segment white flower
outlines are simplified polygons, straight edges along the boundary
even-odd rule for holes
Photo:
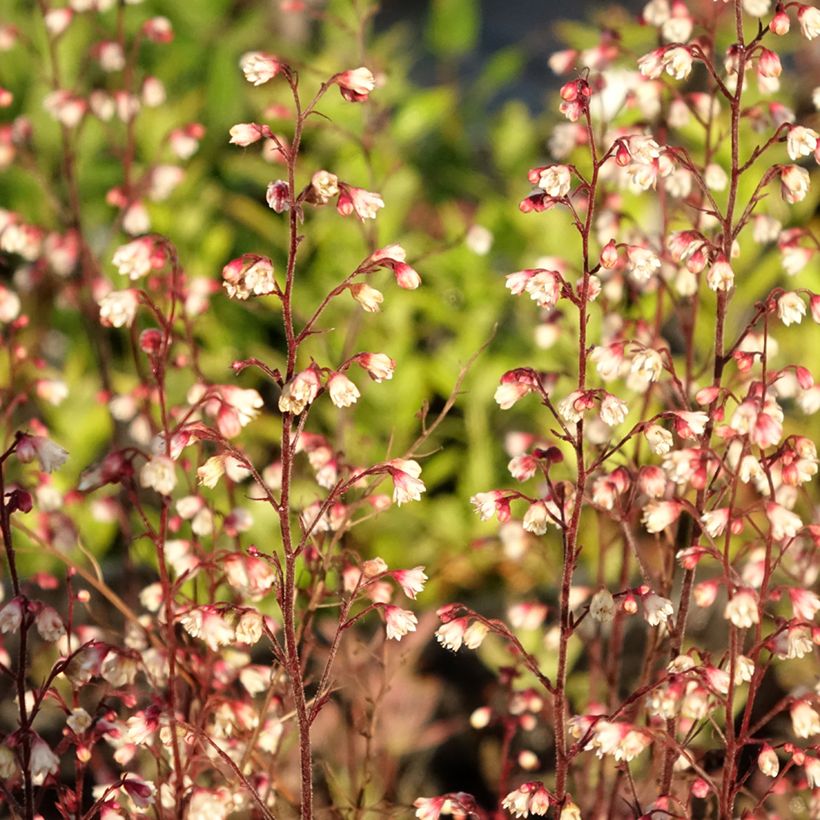
[[[797,293],[791,292],[787,292],[778,298],[777,303],[778,316],[784,325],[799,324],[806,313],[806,307],[804,301]]]
[[[613,620],[617,609],[614,599],[610,592],[607,589],[603,588],[596,592],[591,599],[589,611],[591,617],[595,620],[602,623],[608,623]]]
[[[673,446],[674,441],[672,433],[659,425],[650,425],[645,431],[645,436],[653,453],[657,455],[664,455],[670,452]]]
[[[137,292],[131,289],[119,291],[111,291],[101,298],[98,302],[100,310],[100,321],[103,326],[119,328],[125,326],[131,326],[134,320],[139,302]]]
[[[29,768],[34,785],[41,785],[48,775],[56,774],[59,769],[60,762],[59,758],[42,738],[36,736],[31,746]]]
[[[797,125],[790,128],[787,138],[787,149],[789,156],[793,161],[797,161],[802,157],[810,156],[814,153],[818,143],[818,133],[813,129]]]
[[[790,204],[794,204],[803,200],[807,195],[810,188],[810,177],[809,173],[806,169],[796,165],[781,166],[781,195],[786,202]]]
[[[66,634],[65,627],[59,615],[52,607],[44,606],[38,613],[35,619],[35,624],[40,637],[47,642],[56,642]]]
[[[820,734],[820,716],[807,701],[801,700],[796,702],[791,706],[790,713],[794,733],[797,737],[806,739],[816,734]]]
[[[777,541],[783,541],[794,537],[803,525],[800,517],[778,504],[770,502],[766,504],[766,515],[771,526],[772,537]]]
[[[128,277],[132,280],[136,280],[145,276],[152,270],[152,263],[153,241],[140,238],[119,247],[113,255],[112,261],[120,274]]]
[[[244,54],[240,60],[240,66],[247,81],[256,86],[266,83],[277,75],[281,69],[281,63],[273,56],[264,52],[252,51]]]
[[[820,10],[813,6],[804,5],[799,7],[798,18],[802,33],[808,40],[812,40],[820,36]]]
[[[68,458],[68,451],[44,436],[21,435],[17,443],[16,452],[18,460],[22,463],[29,463],[35,459],[39,462],[42,471],[50,473],[62,466]]]
[[[400,607],[388,605],[384,607],[386,624],[386,635],[388,639],[400,640],[404,636],[410,632],[415,632],[418,621],[413,612],[401,609]]]
[[[622,423],[625,419],[628,413],[628,407],[625,402],[608,393],[601,402],[601,418],[608,426],[613,427]]]
[[[724,617],[732,622],[733,625],[738,628],[748,628],[755,624],[759,623],[759,615],[757,598],[750,590],[739,590],[727,603],[724,612]]]
[[[326,386],[332,402],[338,408],[348,407],[354,404],[360,396],[360,392],[354,383],[346,376],[342,373],[337,372],[331,375]]]
[[[174,462],[169,457],[156,455],[151,458],[143,467],[140,474],[140,486],[153,489],[162,495],[170,495],[177,484],[176,474]]]
[[[657,255],[652,251],[643,247],[631,245],[627,247],[627,261],[630,274],[632,279],[639,284],[644,284],[649,281],[652,275],[659,270],[661,266],[661,262]]]
[[[643,597],[644,617],[651,626],[657,626],[667,621],[673,614],[674,608],[671,600],[658,595],[653,591]]]
[[[651,348],[643,348],[633,357],[630,369],[632,373],[643,375],[650,382],[657,381],[663,370],[663,359],[661,355],[658,351]]]
[[[566,197],[570,190],[571,186],[571,174],[569,168],[563,165],[554,165],[546,168],[541,172],[538,183],[538,187],[545,191],[549,196],[560,198]]]
[[[679,502],[671,501],[651,501],[644,508],[642,516],[642,521],[648,532],[653,533],[657,533],[661,532],[677,520],[681,512],[681,506]]]
[[[548,524],[550,520],[545,504],[541,501],[537,501],[529,506],[523,518],[523,528],[530,533],[537,535],[542,535],[546,533]]]
[[[665,52],[663,58],[663,64],[667,74],[678,80],[682,80],[689,76],[691,72],[693,62],[692,57],[688,49],[683,47],[674,47]]]
[[[456,653],[461,648],[467,628],[467,618],[457,618],[448,622],[441,624],[436,631],[435,636],[440,645]]]

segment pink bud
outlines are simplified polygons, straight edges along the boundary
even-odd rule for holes
[[[795,374],[799,384],[802,389],[807,390],[814,386],[814,382],[811,372],[806,368],[801,366],[795,367]]]
[[[148,328],[141,333],[139,339],[139,346],[142,351],[150,355],[155,355],[159,353],[162,345],[162,334],[160,330],[155,328]]]
[[[614,239],[611,239],[604,247],[602,250],[600,259],[602,267],[606,269],[612,269],[617,264],[618,258],[618,253],[617,246]]]
[[[789,32],[790,28],[790,20],[788,14],[781,8],[775,15],[769,25],[769,29],[777,36],[783,36]]]

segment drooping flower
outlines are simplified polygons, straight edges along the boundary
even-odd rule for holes
[[[408,610],[404,610],[397,606],[387,605],[383,607],[385,615],[386,627],[386,634],[388,639],[393,639],[398,641],[407,634],[415,631],[418,622],[414,613]]]

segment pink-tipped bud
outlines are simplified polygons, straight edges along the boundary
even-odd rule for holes
[[[781,8],[776,13],[769,25],[769,28],[774,35],[783,36],[789,32],[790,28],[790,19],[787,13]]]
[[[614,239],[611,239],[604,247],[602,250],[600,260],[601,266],[605,269],[610,269],[614,268],[618,261],[618,253],[617,246]]]
[[[139,346],[142,351],[149,355],[155,355],[159,353],[162,345],[162,334],[160,330],[155,328],[150,328],[145,330],[140,334],[139,341]]]

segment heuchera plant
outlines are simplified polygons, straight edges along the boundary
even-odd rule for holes
[[[558,568],[554,584],[498,613],[456,602],[438,608],[436,652],[472,650],[498,673],[496,686],[470,717],[471,731],[498,739],[491,769],[498,800],[488,806],[472,781],[435,797],[411,775],[413,797],[371,794],[377,707],[393,686],[396,710],[426,701],[388,679],[426,636],[414,601],[429,579],[415,559],[392,567],[349,533],[423,494],[423,445],[456,403],[466,366],[442,407],[398,457],[391,441],[376,444],[385,455],[368,463],[345,431],[358,402],[398,370],[389,349],[359,350],[355,328],[329,326],[344,303],[360,317],[380,312],[385,284],[413,292],[422,282],[401,244],[382,245],[372,227],[385,203],[372,177],[316,163],[305,145],[325,125],[329,94],[358,112],[386,79],[363,65],[328,75],[263,50],[236,55],[244,81],[271,98],[256,122],[235,123],[223,141],[277,165],[279,180],[259,179],[257,196],[282,246],[249,247],[210,276],[192,276],[172,240],[152,230],[150,205],[170,198],[206,133],[203,123],[172,124],[145,152],[139,126],[166,98],[145,54],[173,43],[173,25],[110,0],[73,0],[64,8],[37,0],[44,51],[14,26],[0,25],[0,53],[29,48],[45,74],[44,123],[19,116],[0,126],[0,170],[21,170],[38,194],[32,216],[0,208],[0,261],[14,275],[0,285],[0,330],[4,355],[0,460],[0,528],[9,575],[0,609],[0,679],[8,698],[0,747],[0,803],[12,817],[116,818],[339,817],[399,816],[617,818],[817,816],[820,812],[820,688],[817,684],[818,525],[812,487],[819,463],[808,425],[820,406],[812,352],[820,310],[809,169],[820,157],[815,114],[797,115],[777,100],[781,74],[802,42],[820,37],[820,12],[813,6],[764,0],[650,0],[639,20],[649,51],[632,52],[632,38],[607,28],[596,47],[553,54],[549,66],[564,78],[549,162],[531,169],[520,212],[575,231],[576,246],[505,276],[508,291],[537,309],[540,346],[570,338],[574,355],[547,372],[535,363],[503,372],[494,398],[501,409],[532,413],[531,431],[509,432],[504,444],[515,489],[485,487],[471,499],[481,520],[497,519],[505,555]],[[52,476],[72,458],[47,422],[68,396],[56,339],[32,327],[50,322],[41,306],[51,295],[82,318],[112,433],[103,452],[84,455],[78,485],[62,493]],[[229,310],[277,316],[278,357],[267,359],[247,337],[215,365],[199,329],[218,299]],[[104,231],[89,214],[80,162],[89,134],[102,134],[120,175],[108,188]],[[308,252],[346,231],[361,235],[361,261],[316,300]],[[117,532],[117,566],[86,547],[88,533],[107,526]],[[93,33],[75,82],[64,48],[78,26]],[[357,20],[348,30],[362,55],[371,9],[354,4]],[[50,137],[58,144],[59,174],[38,153]],[[772,250],[779,256],[774,281],[758,274]],[[478,229],[466,241],[488,252],[492,239]],[[305,3],[285,1],[284,12],[323,14]],[[356,724],[365,752],[338,730]],[[15,92],[0,86],[0,108],[15,106]],[[335,209],[331,238],[315,226]],[[345,744],[346,767],[327,749]]]
[[[3,407],[5,423],[20,425],[0,456],[0,525],[13,595],[0,611],[0,631],[10,636],[0,670],[16,687],[17,724],[0,745],[3,810],[30,819],[49,808],[65,818],[281,816],[290,803],[301,817],[314,817],[312,727],[335,691],[334,662],[346,631],[381,617],[386,640],[398,641],[417,628],[417,616],[407,607],[426,584],[424,567],[389,568],[382,558],[365,559],[345,545],[345,535],[359,522],[421,497],[426,490],[414,454],[452,405],[431,421],[407,453],[373,464],[356,464],[307,423],[314,405],[327,402],[340,414],[357,403],[366,386],[392,379],[397,363],[385,352],[359,351],[325,364],[306,351],[314,335],[326,333],[324,312],[336,299],[351,299],[352,309],[377,314],[385,297],[372,283],[387,270],[400,289],[415,290],[422,281],[398,243],[374,249],[314,306],[299,301],[300,258],[314,209],[336,206],[341,231],[349,220],[374,220],[385,204],[380,195],[299,160],[305,130],[322,120],[318,106],[334,87],[351,104],[367,100],[377,81],[366,66],[337,73],[305,92],[296,69],[271,53],[256,51],[241,55],[240,68],[249,84],[285,83],[292,104],[274,116],[291,120],[287,139],[260,123],[239,123],[230,128],[230,143],[263,149],[284,167],[285,177],[267,185],[266,203],[288,227],[283,271],[264,254],[250,251],[223,266],[224,298],[242,301],[267,298],[266,309],[280,312],[284,344],[279,362],[250,358],[232,362],[233,377],[253,369],[276,390],[270,404],[256,388],[215,382],[200,365],[196,323],[215,294],[211,280],[189,279],[171,241],[152,232],[143,199],[162,199],[183,178],[176,165],[136,163],[135,123],[143,107],[161,104],[164,93],[157,79],[139,77],[139,49],[146,39],[163,45],[174,38],[168,19],[151,18],[129,36],[124,4],[117,6],[111,38],[94,43],[90,53],[122,88],[67,91],[60,84],[59,41],[77,15],[107,12],[112,3],[75,3],[59,10],[42,3],[54,87],[44,104],[60,127],[66,188],[65,231],[46,231],[5,210],[0,225],[3,252],[26,262],[30,279],[55,274],[72,283],[65,296],[92,317],[103,383],[117,429],[109,451],[83,472],[72,499],[89,498],[98,522],[116,521],[126,541],[149,546],[158,577],[138,594],[143,613],[134,611],[88,552],[90,566],[73,555],[77,532],[48,476],[70,457],[27,407],[23,384],[30,366],[23,336],[29,320],[15,291],[3,286],[0,294],[4,339],[11,361]],[[120,123],[115,150],[121,151],[123,179],[107,196],[119,213],[112,226],[136,237],[114,249],[108,260],[98,258],[85,231],[74,156],[88,117]],[[67,564],[67,607],[59,613],[38,592],[59,585],[51,574],[21,579],[14,539],[19,536]],[[242,446],[242,429],[267,415],[278,432],[272,458],[256,463]],[[126,334],[138,380],[134,389],[114,394],[110,335]],[[29,124],[20,119],[2,133],[8,162],[34,153]],[[182,160],[195,153],[204,127],[192,125],[170,132],[166,144]],[[259,548],[245,539],[258,508],[268,506],[276,529]],[[98,597],[124,618],[125,635],[92,621]],[[67,393],[62,381],[38,379],[32,387],[39,397],[58,405]],[[37,731],[48,709],[59,712],[60,739],[46,739]],[[33,529],[19,519],[35,507],[43,517]],[[314,486],[308,493],[293,486],[306,473]],[[19,33],[5,27],[4,42],[12,49]]]
[[[792,209],[810,195],[809,166],[819,159],[818,134],[775,99],[782,68],[776,49],[793,24],[808,41],[820,36],[820,11],[808,5],[750,0],[693,4],[653,0],[642,10],[643,25],[657,32],[658,47],[636,60],[611,32],[587,52],[563,51],[550,58],[555,72],[573,75],[560,89],[560,110],[568,122],[556,128],[549,145],[556,163],[533,168],[520,210],[546,220],[564,210],[578,236],[576,254],[546,258],[505,278],[512,295],[534,300],[545,319],[577,337],[577,358],[558,373],[522,366],[504,373],[494,397],[503,410],[528,401],[544,406],[539,432],[508,437],[509,472],[520,486],[485,490],[472,498],[480,518],[499,520],[505,545],[532,537],[547,557],[557,550],[561,571],[554,605],[518,603],[502,621],[457,603],[441,607],[437,638],[446,649],[477,648],[490,632],[507,645],[509,664],[501,669],[499,701],[473,714],[474,727],[500,726],[503,737],[497,816],[613,817],[786,816],[820,785],[820,691],[816,684],[818,529],[807,488],[817,474],[817,451],[798,416],[820,409],[811,353],[780,355],[778,343],[806,318],[820,322],[820,295],[816,294],[818,238]],[[764,245],[778,244],[783,271],[776,287],[755,295],[747,285]],[[418,799],[418,818],[474,815],[464,794]],[[792,687],[776,703],[760,703],[761,686],[788,663]],[[549,761],[531,751],[545,725],[553,738]],[[632,669],[624,663],[626,642],[643,641],[643,659]],[[710,622],[708,642],[689,637],[694,619]],[[530,641],[527,632],[546,629],[546,648]],[[596,542],[597,569],[581,559]],[[575,672],[588,677],[586,686],[572,685]],[[711,344],[697,345],[708,323]]]

